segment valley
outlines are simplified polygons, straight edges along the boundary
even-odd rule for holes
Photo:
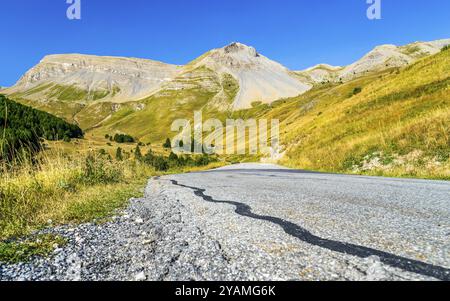
[[[78,125],[86,132],[85,138],[98,144],[106,134],[123,133],[131,135],[145,144],[159,145],[176,134],[170,131],[172,122],[178,119],[193,120],[195,111],[201,111],[205,119],[216,118],[224,122],[228,118],[263,118],[280,120],[282,148],[276,158],[282,158],[279,162],[292,167],[334,172],[449,179],[449,93],[448,76],[450,72],[449,51],[441,51],[450,40],[440,40],[431,42],[418,42],[403,46],[385,45],[377,47],[358,61],[348,66],[338,67],[322,64],[303,71],[292,71],[258,53],[254,48],[238,43],[210,51],[182,67],[143,59],[102,57],[77,55],[50,55],[21,78],[16,85],[2,91],[12,99],[58,116]]]

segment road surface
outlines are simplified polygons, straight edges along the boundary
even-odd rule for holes
[[[150,180],[143,199],[133,200],[125,213],[107,225],[84,225],[74,229],[61,228],[57,231],[69,238],[69,246],[55,253],[52,258],[35,260],[28,264],[0,267],[4,279],[151,280],[450,280],[450,182],[325,174],[286,169],[276,165],[260,164],[240,164],[211,171],[167,176]]]

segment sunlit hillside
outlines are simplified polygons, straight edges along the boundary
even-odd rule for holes
[[[402,69],[395,69],[340,85],[319,87],[297,98],[278,102],[271,109],[265,108],[258,114],[256,108],[253,114],[273,117],[282,119],[282,139],[287,151],[282,163],[293,167],[324,171],[419,177],[450,178],[450,92],[450,51],[446,50],[434,56],[425,58],[410,66]]]

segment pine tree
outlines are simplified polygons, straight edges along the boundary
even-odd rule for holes
[[[137,145],[134,153],[135,157],[135,160],[140,161],[142,161],[143,156],[142,155],[141,150],[139,145]]]
[[[164,142],[163,147],[167,149],[171,148],[171,140],[168,138],[167,137],[165,144]]]
[[[116,160],[119,161],[123,161],[123,159],[122,150],[119,146],[116,151]]]

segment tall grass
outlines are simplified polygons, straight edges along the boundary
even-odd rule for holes
[[[281,162],[291,167],[331,172],[350,173],[390,176],[428,178],[450,180],[450,76],[450,52],[445,51],[436,55],[422,59],[406,68],[384,72],[325,89],[319,87],[298,97],[276,105],[265,116],[273,116],[281,119],[282,141],[287,148],[285,156]],[[351,93],[357,88],[361,88],[359,94]]]
[[[154,171],[149,167],[134,161],[120,162],[113,161],[104,156],[92,152],[78,157],[70,157],[59,154],[43,155],[37,162],[22,162],[13,169],[9,166],[3,165],[0,170],[0,241],[13,237],[27,234],[31,231],[52,223],[67,223],[105,217],[121,204],[125,204],[128,198],[136,194],[147,178]]]

